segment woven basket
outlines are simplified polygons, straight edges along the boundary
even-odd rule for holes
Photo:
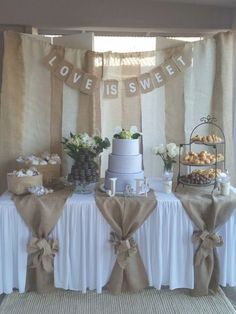
[[[7,175],[8,191],[13,193],[17,195],[21,195],[29,193],[28,190],[29,187],[38,186],[38,185],[42,185],[42,176],[41,174],[34,176],[32,176],[18,177],[12,174],[9,174]]]
[[[60,177],[60,164],[56,164],[54,165],[50,164],[44,165],[33,165],[29,163],[17,163],[17,170],[24,169],[28,169],[32,167],[36,168],[42,175],[43,177],[43,185],[47,187],[51,187],[57,182]]]

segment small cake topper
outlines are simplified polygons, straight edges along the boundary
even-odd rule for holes
[[[117,178],[109,178],[111,189],[107,190],[106,191],[107,194],[111,197],[115,196],[116,192],[116,184]]]
[[[127,184],[125,188],[125,190],[123,194],[125,195],[123,196],[130,197],[135,195],[134,189],[130,186],[132,185]]]
[[[131,126],[129,130],[127,129],[122,128],[119,126],[115,128],[114,133],[114,138],[121,139],[138,139],[142,134],[143,133],[139,132],[137,127],[135,126]]]
[[[147,193],[149,189],[149,185],[147,181],[147,179],[145,176],[144,179],[136,179],[136,193],[137,195],[141,195],[145,194],[146,198],[147,197]]]

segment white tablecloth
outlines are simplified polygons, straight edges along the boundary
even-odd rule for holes
[[[115,261],[115,256],[109,241],[110,227],[96,207],[94,195],[82,195],[74,194],[66,203],[63,213],[53,231],[51,235],[59,240],[60,249],[55,258],[55,265],[54,274],[56,287],[84,292],[88,289],[95,289],[99,293],[107,282]],[[194,273],[193,264],[194,248],[191,242],[191,238],[194,227],[184,210],[180,202],[173,194],[169,195],[157,191],[156,195],[158,202],[156,210],[151,214],[134,236],[139,246],[140,251],[148,276],[150,286],[160,289],[162,285],[168,285],[170,289],[181,288],[194,288]],[[21,292],[25,292],[25,287],[27,256],[26,247],[31,235],[27,227],[18,213],[8,193],[0,197],[0,293],[11,293],[14,287]],[[236,286],[236,210],[231,219],[218,231],[224,238],[224,246],[218,249],[220,261],[220,285]],[[152,181],[152,186],[158,191],[159,185]]]

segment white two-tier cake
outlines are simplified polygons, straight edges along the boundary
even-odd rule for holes
[[[105,189],[110,189],[110,178],[117,178],[116,187],[116,192],[124,192],[128,184],[135,190],[136,183],[135,179],[144,179],[144,172],[142,168],[142,156],[139,151],[139,139],[121,139],[113,138],[112,145],[112,152],[109,156],[108,169],[105,175]]]

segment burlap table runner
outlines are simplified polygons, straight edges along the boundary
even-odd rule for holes
[[[55,255],[58,250],[58,244],[57,240],[49,239],[48,236],[57,222],[62,213],[64,205],[67,199],[72,192],[71,189],[62,189],[46,195],[39,197],[31,194],[22,196],[13,196],[12,198],[15,203],[17,210],[32,233],[32,238],[29,243],[27,248],[28,256],[28,262],[26,282],[26,291],[31,291],[46,292],[54,288],[53,261]]]
[[[208,295],[209,291],[216,293],[218,287],[219,275],[219,266],[216,249],[215,248],[223,245],[223,239],[216,232],[230,217],[236,207],[236,194],[231,191],[229,196],[221,196],[218,191],[206,194],[201,190],[188,188],[180,192],[176,193],[189,217],[199,229],[199,231],[194,231],[192,238],[193,243],[199,246],[198,247],[194,259],[194,289],[191,295],[198,296]]]
[[[125,291],[135,292],[148,286],[148,279],[137,245],[132,237],[133,233],[142,225],[145,220],[156,207],[157,203],[155,195],[153,191],[148,192],[148,197],[128,197],[120,196],[110,197],[103,193],[98,188],[96,191],[96,204],[104,217],[113,229],[110,240],[114,246],[115,252],[117,255],[117,259],[113,268],[108,284],[108,290],[113,294],[118,294]]]

